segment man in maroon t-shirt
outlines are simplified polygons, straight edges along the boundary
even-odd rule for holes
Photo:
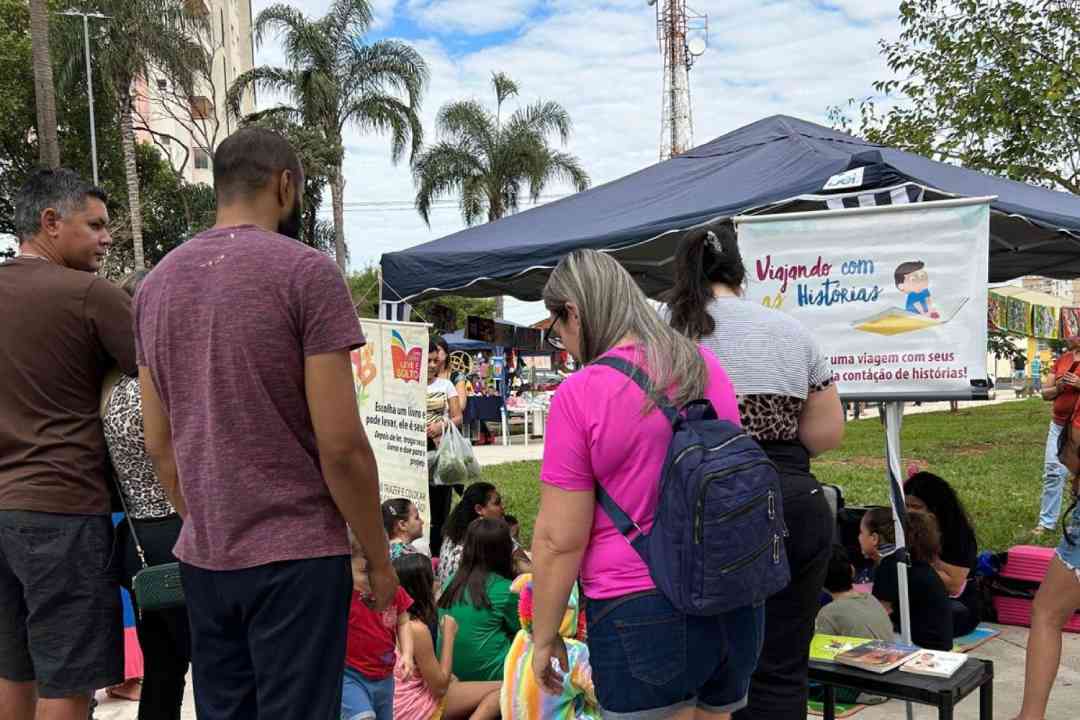
[[[358,415],[349,352],[365,343],[346,283],[332,259],[297,242],[304,174],[295,153],[283,136],[251,127],[227,137],[214,156],[217,225],[170,252],[144,281],[136,298],[136,341],[147,446],[163,486],[185,523],[176,547],[192,628],[192,657],[197,713],[202,720],[335,720],[339,715],[351,585],[347,522],[368,556],[372,606],[380,610],[391,602],[397,586],[382,525],[375,460]]]

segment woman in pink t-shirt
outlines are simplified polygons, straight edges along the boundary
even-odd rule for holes
[[[566,650],[557,632],[573,582],[579,577],[588,601],[588,647],[599,700],[606,717],[723,718],[744,705],[763,634],[763,608],[753,606],[715,617],[690,617],[679,612],[656,590],[647,567],[594,500],[599,483],[646,532],[651,529],[658,502],[660,478],[672,432],[668,421],[637,386],[613,368],[591,364],[603,356],[622,357],[646,369],[656,387],[668,388],[669,399],[676,407],[701,397],[711,401],[719,418],[740,423],[736,397],[726,374],[713,355],[672,330],[659,317],[629,274],[610,256],[593,251],[577,251],[565,257],[550,277],[543,295],[554,322],[548,339],[559,349],[565,348],[584,368],[564,380],[552,402],[543,459],[541,506],[534,533],[534,671],[547,686],[558,685],[549,664],[553,657],[566,669]]]

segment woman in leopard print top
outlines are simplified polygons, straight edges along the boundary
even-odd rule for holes
[[[715,353],[727,373],[739,397],[741,422],[748,433],[758,441],[780,470],[785,520],[789,533],[786,547],[792,578],[787,588],[767,601],[765,643],[751,686],[749,706],[735,715],[790,720],[806,718],[809,648],[832,545],[834,517],[810,468],[810,457],[838,446],[843,437],[844,419],[830,364],[811,333],[790,315],[740,298],[746,275],[733,225],[729,222],[687,233],[675,257],[675,286],[667,300],[670,324]]]
[[[104,434],[113,468],[147,565],[152,566],[177,562],[172,552],[180,533],[182,522],[166,496],[155,474],[145,447],[142,409],[138,378],[122,377],[108,393],[102,420]],[[191,654],[189,622],[185,608],[139,613],[137,599],[132,592],[137,633],[144,660],[143,680],[138,718],[179,718]],[[123,522],[117,528],[118,541],[122,549],[122,584],[131,593],[131,579],[143,567],[129,523]],[[122,287],[132,295],[147,272],[141,271],[126,279]]]

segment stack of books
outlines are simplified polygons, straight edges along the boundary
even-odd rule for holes
[[[968,656],[961,653],[926,650],[907,644],[833,635],[816,634],[812,640],[810,656],[812,661],[843,665],[878,674],[883,674],[898,668],[903,672],[921,675],[944,678],[952,677],[966,662]]]

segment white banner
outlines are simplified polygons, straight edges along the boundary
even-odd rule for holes
[[[415,504],[424,521],[425,537],[430,523],[428,491],[426,413],[428,327],[424,324],[361,319],[361,324],[368,344],[352,353],[352,359],[359,411],[378,464],[381,500],[407,498]]]
[[[849,397],[893,399],[934,396],[956,398],[970,394],[972,380],[986,380],[989,198],[979,198],[907,205],[736,218],[740,248],[748,277],[747,298],[791,313],[812,331],[832,363],[840,393]]]

